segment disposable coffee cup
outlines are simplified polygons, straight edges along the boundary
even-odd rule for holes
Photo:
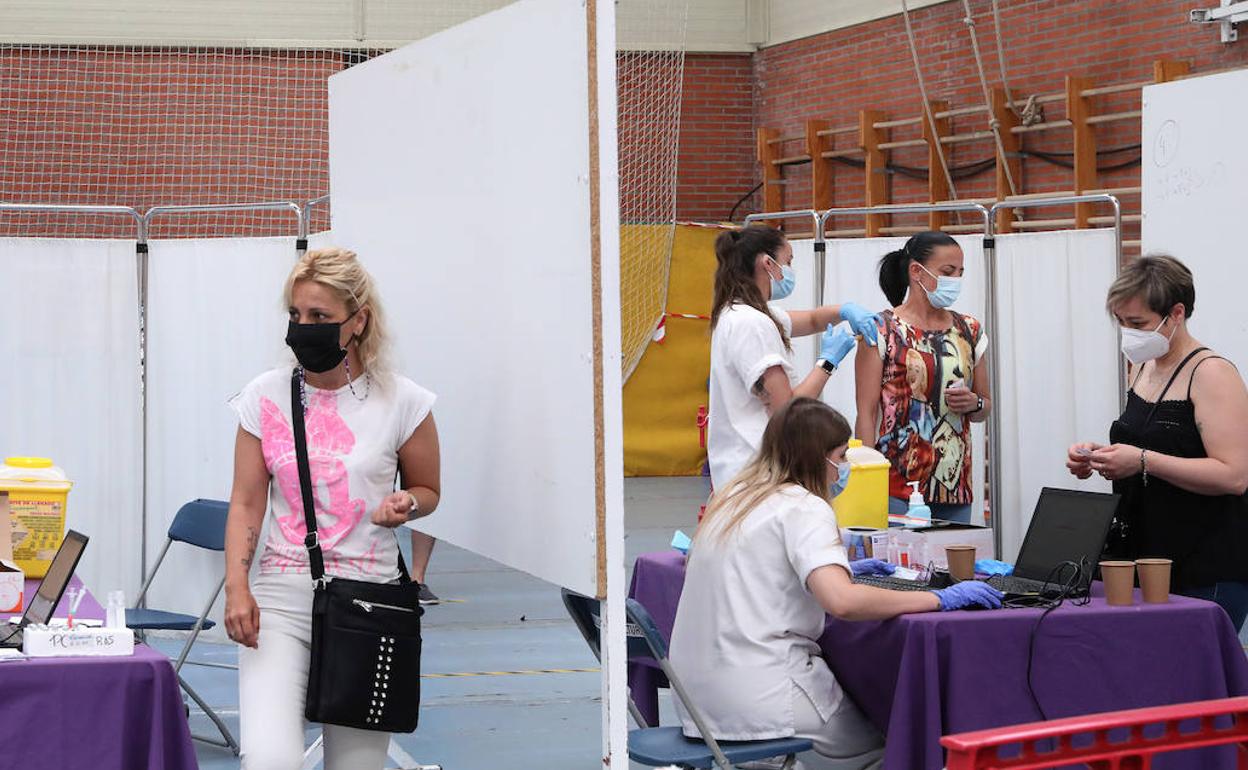
[[[976,552],[975,546],[969,545],[955,544],[946,546],[946,553],[950,575],[957,581],[974,579],[974,567]]]
[[[1169,601],[1172,560],[1161,558],[1145,558],[1136,560],[1135,564],[1138,571],[1143,601],[1147,603],[1164,603]]]
[[[1130,606],[1135,602],[1133,597],[1135,563],[1131,561],[1101,561],[1099,565],[1108,605],[1123,606]]]

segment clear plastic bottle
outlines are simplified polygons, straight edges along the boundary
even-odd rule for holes
[[[932,513],[918,489],[920,482],[915,481],[907,484],[913,488],[913,492],[910,497],[907,515],[909,519],[905,524],[909,527],[921,527],[930,524]]]
[[[117,590],[108,592],[108,602],[106,610],[106,616],[105,627],[113,629],[120,629],[126,627],[125,604],[125,598],[124,591]]]

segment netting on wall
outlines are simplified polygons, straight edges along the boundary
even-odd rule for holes
[[[155,206],[202,206],[269,201],[303,202],[329,194],[327,78],[382,51],[372,50],[106,45],[41,45],[0,43],[0,203],[128,206],[143,211]],[[674,220],[676,162],[688,0],[626,0],[619,4],[618,74],[624,376],[635,367],[663,311]],[[288,211],[204,212],[161,217],[153,222],[151,237],[242,237],[294,235],[297,221]],[[35,213],[0,211],[0,236],[114,238],[135,238],[135,224],[125,216]],[[415,5],[397,2],[370,3],[369,23],[422,36],[505,4],[505,0]],[[328,203],[312,208],[311,233],[329,228]]]
[[[665,312],[669,270],[675,222],[676,178],[688,0],[638,0],[632,3],[619,27],[620,50],[617,57],[621,242],[620,246],[622,355],[624,379],[635,369]],[[631,43],[647,50],[626,50]]]

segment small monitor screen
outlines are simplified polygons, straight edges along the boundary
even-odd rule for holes
[[[69,529],[35,595],[31,600],[23,619],[26,624],[38,623],[45,624],[50,620],[57,605],[76,568],[78,562],[87,543],[88,538],[80,533]]]

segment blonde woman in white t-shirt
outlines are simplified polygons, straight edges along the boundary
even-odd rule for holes
[[[794,289],[793,250],[781,231],[767,226],[757,225],[722,233],[715,242],[717,263],[711,324],[712,329],[708,453],[712,485],[718,487],[737,474],[758,449],[769,414],[796,396],[818,397],[836,367],[855,345],[854,334],[861,335],[868,344],[876,344],[876,317],[854,302],[800,311],[787,311],[769,307],[769,302],[786,298]],[[793,361],[791,337],[822,333],[819,363],[801,380]],[[844,319],[853,332],[833,328]]]
[[[397,526],[435,511],[440,499],[439,439],[431,410],[436,396],[388,368],[384,315],[374,282],[352,251],[333,248],[310,251],[298,261],[287,281],[284,295],[290,317],[286,340],[303,370],[308,450],[320,542],[328,575],[381,583],[399,580]],[[226,533],[226,630],[239,645],[241,756],[244,770],[300,767],[304,750],[304,702],[310,655],[313,589],[304,539],[306,532],[291,421],[291,366],[282,366],[258,376],[230,401],[240,421],[236,439],[234,480]],[[326,770],[383,768],[389,735],[328,724],[324,729]],[[258,576],[248,581],[268,507],[274,513],[259,558]],[[402,488],[395,491],[396,472]]]
[[[845,456],[851,429],[842,415],[816,399],[798,397],[776,411],[766,427],[759,452],[738,476],[716,492],[694,539],[671,639],[670,659],[712,735],[719,740],[758,740],[795,736],[811,739],[816,752],[802,758],[806,769],[825,767],[828,758],[860,758],[864,764],[875,762],[881,736],[841,688],[822,656],[818,640],[824,632],[827,613],[844,620],[881,620],[908,613],[961,609],[972,604],[1000,607],[1001,594],[983,582],[966,581],[935,592],[892,591],[853,583],[853,575],[891,573],[890,565],[871,559],[849,562],[830,501],[848,479],[849,463]],[[699,737],[699,730],[677,699],[677,709],[686,736]]]

